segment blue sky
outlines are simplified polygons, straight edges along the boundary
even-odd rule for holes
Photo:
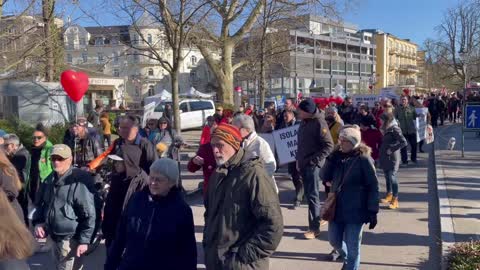
[[[341,15],[344,21],[358,25],[360,29],[370,28],[383,30],[401,38],[408,38],[419,45],[422,46],[425,39],[436,36],[436,32],[434,28],[441,22],[444,13],[447,9],[456,5],[460,0],[340,0],[349,3],[348,8]],[[72,0],[61,0],[56,2],[61,6],[57,10],[70,17],[81,25],[89,26],[104,25],[112,25],[126,23],[125,20],[109,12],[109,5],[116,2],[115,0],[77,0],[80,4],[81,8],[77,7],[72,9],[72,6],[66,3],[72,3]],[[15,9],[19,10],[21,7],[17,5],[7,7],[7,11]],[[84,16],[84,12],[92,14],[91,17]],[[8,1],[12,4],[20,1]]]

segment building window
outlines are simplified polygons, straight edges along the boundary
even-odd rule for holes
[[[104,41],[103,37],[96,37],[95,40],[95,45],[100,46],[104,45]]]
[[[140,58],[140,56],[136,53],[133,54],[133,59],[134,63],[138,63]]]
[[[190,74],[190,80],[193,81],[197,79],[197,76],[195,71],[191,71]]]
[[[191,63],[192,65],[196,65],[197,61],[197,57],[193,55],[191,57]]]
[[[85,51],[84,53],[83,51],[82,56],[83,63],[87,63],[88,59],[88,55]]]
[[[154,71],[151,67],[148,71],[148,76],[154,76]]]
[[[133,36],[133,42],[131,42],[135,45],[139,43],[138,36],[139,35],[135,34]]]
[[[120,77],[120,74],[119,69],[114,69],[113,72],[113,76],[116,77]]]
[[[118,52],[113,52],[113,56],[112,59],[113,57],[113,62],[114,64],[118,64],[119,60],[119,56]]]
[[[148,90],[148,96],[153,96],[154,94],[154,86],[153,85],[149,85]]]
[[[147,36],[147,40],[149,44],[152,44],[153,43],[153,39],[151,34],[148,34]]]
[[[98,63],[100,63],[104,62],[104,54],[102,52],[98,52],[100,53],[97,53],[97,59]]]
[[[67,54],[67,63],[70,63],[70,65],[73,61],[72,55],[71,54]]]
[[[79,45],[84,46],[86,45],[86,39],[84,38],[79,38]]]

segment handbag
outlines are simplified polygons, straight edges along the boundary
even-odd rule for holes
[[[342,178],[342,180],[337,189],[335,192],[329,192],[321,210],[321,214],[320,216],[322,220],[329,221],[333,221],[335,216],[336,204],[336,198],[337,196],[340,192],[344,183],[345,179],[349,174],[354,165],[358,159],[358,156],[352,163]]]

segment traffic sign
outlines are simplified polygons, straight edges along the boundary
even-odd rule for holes
[[[467,103],[466,105],[465,103],[464,118],[464,127],[465,131],[469,131],[480,130],[480,104],[473,104]]]

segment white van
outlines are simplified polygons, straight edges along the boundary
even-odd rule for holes
[[[180,116],[181,130],[203,127],[206,121],[207,117],[215,114],[215,106],[213,100],[193,99],[182,99],[179,104]],[[163,116],[164,109],[166,104],[172,105],[172,101],[162,101],[155,109],[154,113],[148,118],[158,119]]]

